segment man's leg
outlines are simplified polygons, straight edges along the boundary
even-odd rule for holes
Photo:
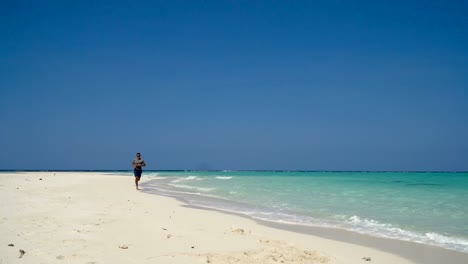
[[[138,185],[138,183],[140,179],[141,178],[136,176],[135,179],[135,181],[136,189],[139,190]]]

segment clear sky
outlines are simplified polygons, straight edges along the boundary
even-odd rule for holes
[[[310,170],[468,170],[468,1],[397,1],[51,1],[0,1],[0,169],[131,169],[130,163],[136,152],[141,152],[150,169],[287,169]]]

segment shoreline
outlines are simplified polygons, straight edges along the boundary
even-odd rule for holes
[[[273,223],[249,218],[243,215],[207,208],[188,205],[176,198],[134,191],[132,178],[93,172],[28,172],[22,173],[0,174],[0,195],[3,214],[0,225],[5,234],[0,240],[0,260],[4,259],[8,263],[38,263],[42,262],[53,263],[88,263],[227,263],[234,258],[243,263],[273,263],[272,258],[279,258],[278,251],[288,263],[364,263],[363,257],[372,257],[372,263],[467,263],[468,254],[426,245],[391,239],[378,238],[347,231]],[[21,245],[27,252],[23,259],[18,259],[17,252]],[[119,249],[121,243],[129,244],[129,250]],[[146,177],[142,179],[142,188],[144,183],[154,177]],[[13,249],[5,245],[12,242],[16,245]]]
[[[290,231],[302,234],[311,235],[342,242],[355,244],[380,250],[400,256],[416,263],[433,264],[439,264],[444,262],[450,258],[451,263],[458,263],[462,264],[468,262],[468,254],[454,250],[447,249],[431,245],[409,241],[387,238],[377,237],[348,230],[336,228],[323,227],[305,226],[297,224],[292,224],[280,223],[257,219],[252,218],[243,214],[199,206],[185,204],[184,207],[202,210],[215,211],[220,213],[233,215],[245,218],[250,219],[262,225],[282,230]],[[185,203],[184,199],[174,198]]]
[[[172,198],[184,203],[184,207],[202,210],[214,211],[225,214],[237,216],[252,220],[262,225],[282,230],[290,231],[302,234],[317,236],[324,238],[373,248],[401,256],[416,263],[433,264],[437,264],[445,262],[449,257],[452,263],[467,263],[468,259],[468,254],[463,252],[458,251],[427,244],[390,238],[379,237],[344,229],[329,227],[308,226],[297,224],[282,223],[258,219],[249,216],[241,213],[219,209],[194,205],[190,204],[188,201],[181,197],[177,197],[155,192],[156,193],[146,193],[153,195],[161,195],[167,197]],[[158,179],[154,176],[151,176],[150,179]]]
[[[354,226],[321,219],[312,215],[304,216],[304,214],[289,211],[285,208],[280,209],[281,216],[277,217],[270,217],[278,212],[269,207],[250,201],[238,201],[228,196],[210,195],[211,189],[215,189],[213,184],[203,185],[193,185],[182,183],[181,188],[174,188],[173,183],[185,180],[200,180],[195,176],[189,176],[183,175],[179,181],[179,176],[149,176],[150,180],[145,183],[145,189],[143,192],[175,198],[194,208],[213,210],[225,213],[229,213],[272,225],[278,224],[282,229],[290,229],[291,226],[299,226],[293,230],[303,229],[305,233],[307,229],[322,228],[336,232],[335,230],[345,231],[362,235],[365,237],[380,238],[387,240],[393,240],[412,243],[461,253],[468,254],[468,244],[463,244],[463,238],[447,235],[445,238],[442,234],[439,239],[435,240],[428,239],[427,234],[420,231],[412,231],[408,229],[391,228],[398,229],[406,235],[395,233],[386,234],[382,232],[387,230],[382,228],[375,231],[372,226],[365,229],[354,230]],[[221,186],[225,193],[229,190],[230,186]],[[431,230],[426,232],[437,235],[444,233],[433,233]],[[216,178],[229,179],[233,177],[214,177]],[[459,244],[450,244],[456,240]],[[444,228],[441,224],[439,227]]]

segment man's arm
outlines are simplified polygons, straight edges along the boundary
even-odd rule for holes
[[[135,169],[136,168],[135,161],[132,161],[132,167]]]
[[[146,165],[145,161],[142,161],[141,166],[143,167],[147,166]]]

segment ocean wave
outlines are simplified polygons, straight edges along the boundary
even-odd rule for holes
[[[211,188],[199,187],[187,185],[179,184],[168,184],[171,186],[178,188],[194,190],[199,191],[205,192],[209,192],[215,189],[216,188]]]
[[[439,234],[437,233],[431,232],[429,233],[425,233],[425,236],[430,239],[441,243],[448,244],[452,244],[463,245],[466,253],[467,251],[468,253],[468,241],[460,238],[454,237],[450,237]]]
[[[217,176],[214,178],[224,180],[228,180],[232,178],[232,176]]]
[[[352,231],[363,234],[379,237],[408,241],[430,245],[458,251],[468,253],[468,240],[462,238],[447,236],[433,232],[423,233],[419,233],[396,227],[390,224],[380,223],[377,221],[370,219],[363,219],[357,216],[351,216],[345,222],[320,219],[308,216],[301,216],[293,214],[275,212],[271,213],[263,212],[257,212],[243,213],[260,220],[285,224],[310,226],[336,228]]]
[[[194,180],[200,180],[202,179],[196,176],[189,176],[187,177],[182,178],[178,178],[176,179],[171,181],[172,183],[176,183],[185,181]]]
[[[423,234],[403,229],[395,226],[370,219],[364,219],[357,216],[352,216],[344,223],[346,224],[345,229],[349,229],[357,232],[376,236],[422,243],[446,248],[463,252],[468,252],[468,240],[456,237],[447,236],[433,232],[429,232]]]

